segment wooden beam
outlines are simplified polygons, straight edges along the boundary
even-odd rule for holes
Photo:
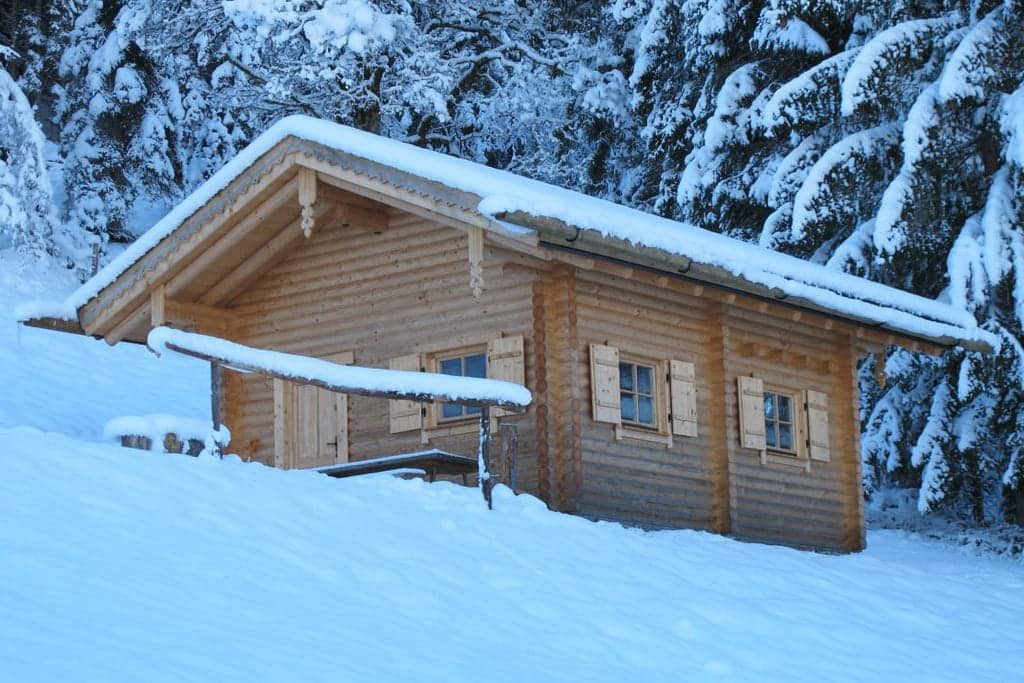
[[[157,286],[151,291],[150,304],[151,325],[154,327],[165,325],[167,321],[165,303],[167,299],[166,286],[162,284]]]
[[[277,191],[268,197],[209,248],[203,251],[168,282],[168,294],[174,296],[187,287],[198,275],[212,267],[219,261],[235,251],[252,230],[265,223],[271,215],[293,200],[298,188],[298,179],[292,179]]]
[[[302,237],[301,219],[297,218],[286,226],[242,262],[230,273],[199,297],[198,302],[207,305],[216,305],[228,302],[236,297],[273,265],[279,256],[287,252]],[[322,203],[317,205],[315,212],[315,220],[319,221],[332,210],[332,206]]]
[[[334,204],[336,208],[332,216],[323,220],[324,225],[332,224],[347,229],[365,230],[376,233],[383,232],[391,227],[391,219],[385,205],[375,203],[371,206],[365,206],[366,202],[362,198],[321,182],[316,193],[320,201]],[[320,217],[316,217],[316,222],[321,223]]]
[[[501,223],[478,212],[475,208],[480,201],[480,197],[448,188],[438,183],[421,179],[419,184],[428,186],[437,192],[429,192],[395,184],[309,156],[300,156],[300,164],[318,171],[318,178],[322,183],[422,218],[464,231],[475,226],[506,237],[512,242],[532,246],[537,246],[537,235],[532,231],[515,231],[504,228]],[[448,195],[450,200],[443,199],[439,195]]]
[[[184,330],[224,336],[236,336],[243,323],[242,317],[230,309],[211,306],[199,303],[181,302],[168,298],[166,286],[161,285],[154,288],[151,296],[150,309],[152,327],[168,325]]]
[[[82,335],[86,334],[77,320],[69,320],[61,318],[42,316],[40,317],[30,318],[20,321],[23,326],[56,331]]]
[[[937,343],[925,341],[882,328],[869,327],[824,311],[800,308],[796,303],[766,300],[756,295],[733,291],[722,287],[695,285],[684,277],[669,276],[667,288],[733,306],[791,320],[797,313],[802,324],[821,326],[825,330],[841,329],[846,333],[854,334],[865,343],[881,343],[898,344],[907,348],[932,355],[941,355],[947,348]],[[603,272],[625,279],[644,281],[656,287],[660,271],[655,269],[643,270],[638,266],[614,259],[608,260],[596,254],[592,255],[557,248],[549,250],[550,258],[582,269]]]
[[[141,304],[133,311],[110,330],[104,337],[105,342],[112,346],[128,338],[132,331],[140,328],[147,324],[147,320],[150,316],[149,309],[146,304]]]
[[[706,325],[704,361],[707,365],[707,378],[709,395],[708,422],[708,434],[712,499],[712,529],[717,533],[728,534],[732,526],[732,509],[730,485],[728,411],[728,386],[727,359],[731,352],[730,331],[727,327],[722,302],[713,302],[710,307]]]

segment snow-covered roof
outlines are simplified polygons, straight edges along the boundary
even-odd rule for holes
[[[277,122],[86,283],[70,296],[67,303],[79,310],[272,148],[289,137],[313,143],[479,197],[475,210],[483,217],[492,218],[497,229],[506,215],[516,213],[553,220],[640,248],[651,248],[726,272],[735,279],[779,293],[778,297],[803,301],[842,317],[942,343],[958,342],[973,347],[998,347],[998,338],[981,328],[971,313],[939,301],[922,297],[732,238],[559,187],[338,124],[304,116],[290,116]]]

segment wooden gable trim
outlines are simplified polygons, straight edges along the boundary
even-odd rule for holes
[[[105,334],[144,303],[150,287],[165,282],[192,262],[180,256],[189,253],[200,254],[216,242],[225,226],[233,226],[245,218],[247,208],[255,201],[272,199],[279,206],[293,197],[291,181],[296,173],[295,167],[284,155],[271,150],[234,182],[167,236],[90,301],[79,310],[79,319],[88,334]]]
[[[273,198],[288,201],[298,193],[296,176],[304,169],[315,171],[315,183],[327,186],[318,188],[317,195],[330,195],[333,188],[464,231],[483,229],[490,235],[501,236],[502,247],[527,250],[536,245],[536,234],[504,229],[501,225],[475,210],[481,198],[385,165],[289,136],[276,145],[167,236],[80,309],[79,317],[87,334],[104,335],[111,343],[123,339],[146,317],[147,293],[152,286],[167,283],[172,277],[183,283],[221,256],[229,242],[220,242],[224,230],[246,219],[252,213],[247,209],[253,202]],[[203,294],[203,304],[218,303],[237,290],[234,286],[214,286],[215,294]],[[372,216],[375,223],[384,223],[388,213],[352,207],[351,216]],[[299,230],[319,221],[320,215],[310,216],[308,210]],[[271,262],[278,252],[271,248],[264,261]],[[274,246],[290,241],[282,236]],[[238,282],[245,281],[240,273],[234,276]],[[297,203],[296,214],[302,209]]]

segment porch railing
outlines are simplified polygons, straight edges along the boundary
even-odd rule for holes
[[[211,363],[211,412],[215,430],[220,428],[220,368],[254,373],[299,384],[308,384],[339,393],[420,402],[436,401],[479,408],[477,456],[479,485],[489,508],[493,507],[492,491],[495,481],[491,476],[492,408],[519,410],[526,408],[532,400],[529,390],[520,385],[504,381],[450,376],[438,374],[343,365],[320,359],[247,346],[216,337],[187,332],[167,327],[156,327],[148,335],[147,344],[154,353],[173,352]],[[517,447],[517,432],[508,425],[500,425],[501,461],[508,471],[503,471],[501,479],[515,484],[515,459],[504,449]]]

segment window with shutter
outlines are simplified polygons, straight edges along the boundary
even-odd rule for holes
[[[822,461],[826,462],[830,461],[830,454],[828,396],[824,393],[806,389],[804,396],[807,424],[808,454],[811,460]]]
[[[487,377],[511,382],[522,385],[526,384],[525,371],[524,339],[521,335],[494,339],[488,342],[487,351]],[[508,414],[507,410],[496,408],[491,413],[497,417]]]
[[[616,347],[594,344],[590,344],[590,355],[592,408],[593,419],[598,422],[617,424],[621,422],[620,399],[620,382],[619,351]]]
[[[469,353],[464,355],[442,356],[437,359],[437,371],[441,374],[464,377],[487,378],[487,358],[485,353]],[[458,420],[479,415],[482,410],[478,407],[468,406],[444,402],[437,409],[437,417],[438,421]]]
[[[669,364],[670,397],[671,403],[671,430],[673,434],[690,437],[698,437],[696,384],[695,379],[695,368],[693,363],[684,361],[672,360]]]
[[[737,386],[739,410],[740,443],[742,447],[762,451],[766,449],[766,436],[764,402],[764,381],[758,378],[739,376],[737,380]]]
[[[389,400],[389,432],[393,434],[423,429],[422,405],[415,401],[401,400]],[[389,368],[394,370],[421,371],[421,359],[419,354],[411,354],[404,356],[389,359]]]

